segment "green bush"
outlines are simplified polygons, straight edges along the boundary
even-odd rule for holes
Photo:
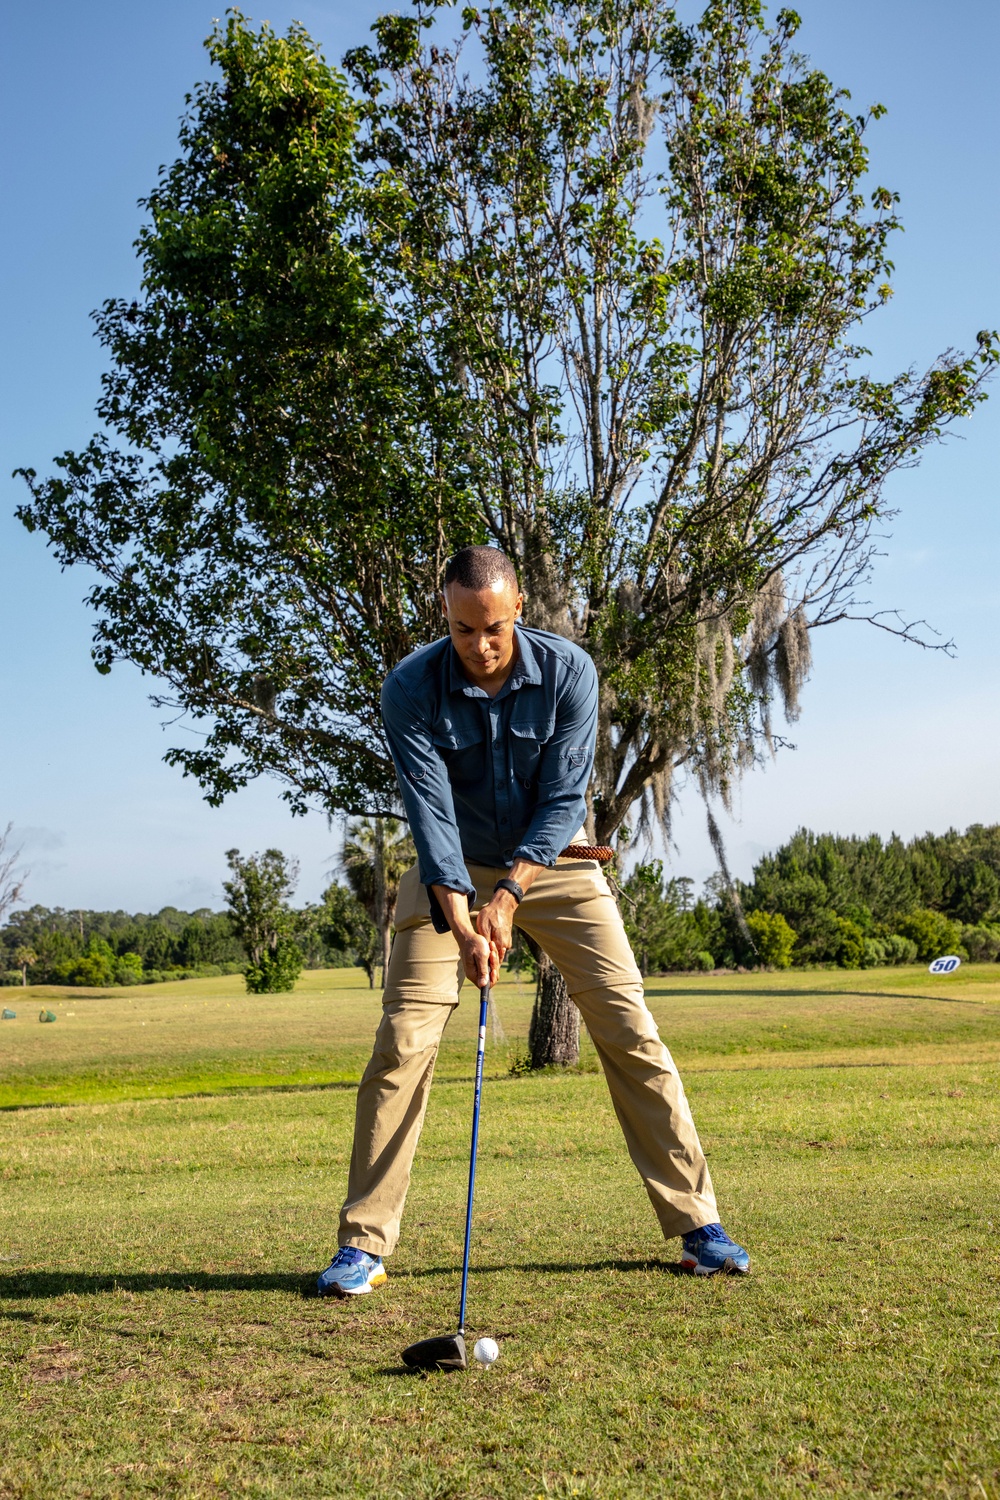
[[[115,984],[127,986],[141,983],[143,978],[143,965],[141,957],[135,952],[127,952],[118,957],[114,967]]]
[[[265,951],[259,965],[249,964],[244,972],[247,992],[253,994],[283,993],[293,990],[302,968],[302,954],[297,945],[286,937],[280,937],[274,949]]]
[[[59,984],[100,988],[108,988],[115,984],[118,958],[106,940],[95,935],[90,938],[84,955],[63,961],[52,968],[52,981]]]
[[[893,934],[880,939],[886,954],[886,963],[895,965],[916,963],[918,954],[917,945],[910,939],[899,934]]]
[[[978,962],[996,962],[1000,956],[1000,927],[994,924],[976,924],[963,926],[961,934],[961,942],[971,961]]]
[[[701,971],[708,972],[713,970],[716,966],[714,956],[710,953],[706,951],[700,951],[695,956],[694,967]]]
[[[840,967],[849,968],[863,967],[866,940],[861,928],[849,918],[837,917],[835,921],[836,931],[835,947],[833,956]]]
[[[762,962],[769,967],[780,969],[790,968],[792,961],[792,953],[796,940],[796,934],[782,914],[763,911],[753,911],[747,917],[747,924],[755,946]]]
[[[884,942],[878,939],[864,938],[861,966],[867,968],[882,966],[887,963],[887,950]]]
[[[953,953],[962,941],[962,930],[960,924],[940,912],[925,908],[917,908],[895,923],[896,931],[904,937],[909,938],[916,946],[918,959],[929,962],[937,957]]]
[[[18,986],[22,986],[22,976],[21,971],[16,969],[7,971],[0,972],[0,986],[7,987]]]

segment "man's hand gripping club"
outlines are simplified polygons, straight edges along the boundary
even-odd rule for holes
[[[473,922],[465,895],[435,884],[432,889],[458,943],[466,977],[479,988],[497,983],[500,966],[511,946],[513,917],[518,906],[514,896],[505,890],[496,891],[488,902],[480,908]],[[508,875],[526,893],[543,867],[530,861],[516,860]]]

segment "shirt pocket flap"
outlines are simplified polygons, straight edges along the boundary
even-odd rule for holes
[[[535,781],[538,774],[542,748],[552,737],[554,730],[554,719],[530,722],[511,723],[510,727],[513,768],[515,777],[528,789]]]
[[[482,742],[484,738],[483,731],[477,727],[469,726],[467,727],[457,727],[447,730],[433,730],[431,734],[432,742],[437,749],[444,751],[460,750]]]
[[[511,723],[510,728],[511,734],[520,739],[532,740],[539,744],[545,743],[552,738],[554,730],[554,719],[528,723]]]

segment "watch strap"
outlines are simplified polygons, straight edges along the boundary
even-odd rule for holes
[[[524,898],[524,892],[521,886],[511,878],[503,878],[496,883],[494,889],[494,893],[500,890],[505,890],[513,896],[518,906]]]

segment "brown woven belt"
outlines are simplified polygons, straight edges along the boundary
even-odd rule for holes
[[[608,846],[598,846],[574,843],[568,846],[562,851],[560,857],[594,860],[602,864],[612,861],[614,857],[614,850]]]

